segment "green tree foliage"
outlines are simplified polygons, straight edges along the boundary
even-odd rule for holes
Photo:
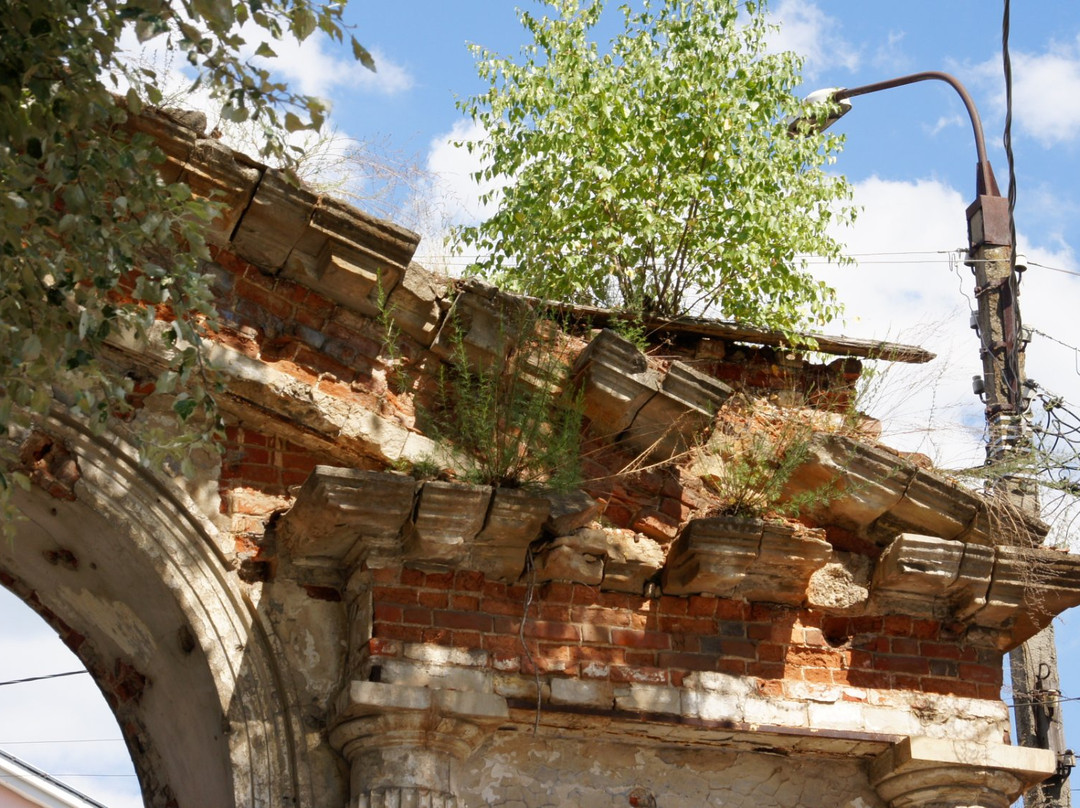
[[[789,134],[786,118],[807,112],[792,94],[801,64],[793,53],[769,53],[763,3],[728,0],[655,0],[638,13],[622,7],[624,28],[603,51],[590,37],[602,14],[602,0],[543,0],[548,15],[520,12],[520,21],[533,39],[517,61],[474,47],[479,74],[491,86],[459,106],[485,130],[485,138],[464,144],[484,160],[476,181],[505,187],[487,197],[499,207],[485,223],[459,231],[460,249],[482,256],[473,269],[521,292],[579,302],[623,306],[654,315],[675,316],[710,306],[732,319],[790,332],[838,313],[833,291],[806,272],[804,255],[840,259],[840,245],[825,233],[830,222],[852,218],[846,182],[823,171],[841,145],[838,139],[801,126],[800,137]]]
[[[247,56],[273,57],[272,43],[290,36],[302,40],[320,30],[340,41],[342,4],[301,0],[0,0],[0,430],[27,424],[59,397],[99,428],[129,412],[135,385],[175,396],[172,408],[177,420],[213,425],[212,387],[201,364],[200,333],[215,314],[202,262],[208,257],[203,228],[214,217],[213,201],[196,199],[184,183],[163,183],[155,167],[164,157],[149,137],[131,134],[127,119],[161,98],[156,70],[124,60],[120,36],[133,34],[141,41],[155,40],[187,61],[194,83],[208,88],[222,103],[228,120],[256,120],[267,134],[265,155],[288,158],[284,132],[319,127],[325,112],[319,100],[293,93]],[[170,361],[137,381],[110,360],[108,343],[119,338],[158,348]],[[370,55],[353,39],[354,56],[370,67]],[[6,463],[0,465],[0,495],[7,488]]]

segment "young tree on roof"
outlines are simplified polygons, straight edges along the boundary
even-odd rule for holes
[[[796,54],[767,51],[769,29],[762,3],[731,0],[655,0],[638,12],[623,6],[623,29],[603,50],[591,37],[604,9],[602,0],[542,0],[544,14],[520,12],[520,21],[533,40],[516,60],[474,47],[478,70],[489,88],[459,105],[484,129],[485,137],[465,145],[484,159],[476,181],[504,186],[487,197],[497,200],[498,210],[483,223],[458,231],[460,249],[480,256],[472,269],[525,293],[589,304],[612,305],[666,318],[706,310],[730,319],[789,332],[831,319],[839,311],[833,291],[806,271],[806,254],[839,260],[842,246],[826,232],[830,223],[853,218],[846,181],[823,170],[840,148],[840,139],[803,127],[793,137],[787,122],[805,111],[793,94],[801,64]]]

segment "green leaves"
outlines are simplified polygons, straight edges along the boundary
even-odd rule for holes
[[[469,252],[487,255],[473,268],[503,284],[534,295],[602,305],[619,305],[668,317],[709,308],[712,313],[790,332],[833,316],[837,308],[831,290],[822,288],[807,272],[800,256],[812,254],[838,259],[841,246],[825,233],[826,224],[851,217],[846,184],[821,170],[841,142],[824,134],[797,140],[787,135],[783,118],[800,106],[792,93],[800,66],[794,54],[769,54],[765,49],[767,26],[760,10],[741,18],[736,0],[662,0],[640,14],[623,7],[624,30],[603,49],[590,37],[603,5],[597,0],[546,0],[547,15],[520,14],[521,23],[533,40],[516,60],[474,49],[479,74],[490,83],[488,90],[459,104],[483,128],[487,136],[467,145],[485,160],[484,182],[498,174],[508,182],[490,220],[458,232],[458,244]]]
[[[267,149],[288,164],[287,132],[320,125],[326,113],[322,101],[294,93],[249,59],[244,38],[254,25],[262,41],[253,48],[256,57],[272,58],[275,43],[288,35],[301,39],[320,31],[341,42],[342,3],[313,0],[144,0],[117,3],[92,0],[38,0],[3,3],[0,15],[0,427],[26,427],[60,400],[95,429],[107,429],[118,418],[129,419],[147,393],[170,397],[154,419],[134,419],[146,457],[174,456],[181,468],[192,444],[211,439],[219,423],[212,398],[217,382],[198,347],[215,318],[214,302],[202,267],[210,258],[204,229],[219,213],[211,201],[194,198],[184,183],[165,184],[154,169],[165,157],[150,138],[130,133],[129,118],[161,99],[156,71],[120,60],[120,37],[132,30],[141,42],[157,38],[197,72],[197,82],[225,102],[228,116],[257,119],[269,135]],[[0,515],[17,475],[2,475],[11,456],[8,442],[0,442]],[[140,367],[120,345],[155,354],[157,360]],[[371,56],[354,41],[355,58],[371,68]],[[161,418],[171,410],[176,421]]]

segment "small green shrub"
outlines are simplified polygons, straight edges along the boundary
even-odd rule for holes
[[[417,411],[431,437],[457,448],[463,467],[456,470],[461,478],[472,483],[508,487],[541,486],[562,491],[577,487],[580,482],[581,433],[583,409],[580,397],[566,388],[570,365],[558,349],[555,324],[531,309],[504,317],[504,344],[515,345],[501,367],[478,368],[469,356],[461,328],[455,325],[451,333],[452,352],[448,363],[439,372],[434,405],[429,412]]]
[[[714,430],[708,442],[696,451],[696,471],[718,499],[717,514],[744,516],[760,516],[770,514],[793,517],[825,504],[837,495],[828,485],[792,495],[787,495],[787,486],[793,475],[810,457],[815,430],[813,424],[790,413],[779,410],[773,413],[766,412],[745,397],[739,396],[733,398],[722,407],[714,423]]]

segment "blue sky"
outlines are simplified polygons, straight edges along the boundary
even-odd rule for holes
[[[886,440],[897,447],[925,452],[947,467],[980,462],[982,414],[969,380],[979,369],[977,343],[967,324],[972,298],[972,276],[949,252],[966,244],[964,209],[974,195],[975,152],[969,124],[958,96],[942,83],[925,83],[854,100],[857,107],[836,126],[848,140],[835,168],[853,183],[862,214],[854,229],[840,234],[859,264],[844,271],[819,267],[847,304],[847,316],[828,331],[923,344],[940,354],[933,366],[891,370],[867,405],[883,421]],[[332,122],[340,134],[430,172],[414,183],[424,210],[436,209],[437,217],[416,217],[416,205],[377,210],[425,231],[424,259],[441,262],[440,226],[476,214],[469,159],[446,144],[452,133],[465,131],[454,100],[481,90],[466,41],[512,55],[524,41],[512,3],[499,0],[401,0],[393,4],[353,0],[346,18],[378,60],[379,73],[372,75],[324,42],[312,41],[286,55],[276,69],[301,89],[328,97],[333,103]],[[1080,299],[1077,253],[1080,242],[1080,153],[1080,4],[1061,0],[1014,4],[1010,43],[1014,77],[1014,146],[1018,182],[1017,229],[1031,268],[1024,277],[1020,299],[1026,324],[1039,331],[1028,350],[1028,375],[1072,402],[1080,402],[1080,341],[1072,308]],[[902,4],[848,0],[773,0],[770,11],[783,26],[773,45],[793,49],[806,57],[805,88],[855,86],[917,71],[942,70],[955,74],[970,90],[983,117],[990,158],[1004,193],[1008,174],[1001,139],[1005,111],[1001,59],[1001,3],[988,0],[908,0]],[[47,710],[57,725],[34,721],[62,693],[76,693],[76,677],[54,683],[0,687],[0,742],[68,737],[94,743],[8,745],[4,748],[52,771],[117,774],[124,763],[118,744],[96,740],[119,736],[97,713],[85,722],[83,706]],[[0,601],[0,675],[3,680],[69,669],[71,663],[47,647],[36,627]],[[1073,618],[1058,624],[1065,696],[1080,696],[1080,644]],[[132,776],[73,781],[74,785],[118,808],[137,804]],[[1080,742],[1080,714],[1067,727],[1074,746]]]

